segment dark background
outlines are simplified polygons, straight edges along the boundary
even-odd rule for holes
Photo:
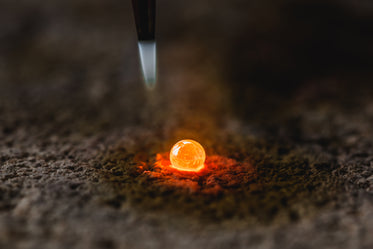
[[[191,66],[207,75],[205,67],[209,67],[214,73],[231,98],[245,100],[234,107],[240,115],[257,115],[252,101],[268,109],[273,107],[273,97],[295,98],[304,89],[323,88],[316,101],[342,96],[341,88],[346,93],[358,94],[370,92],[372,43],[372,7],[368,0],[358,4],[351,1],[218,1],[213,4],[206,2],[191,2],[165,1],[157,3],[157,32],[159,63],[159,88],[167,87],[166,78],[171,75],[170,65],[179,65],[187,72]],[[139,73],[136,42],[131,5],[125,1],[51,1],[47,3],[40,1],[2,1],[1,48],[2,92],[13,91],[18,94],[30,95],[27,106],[40,96],[30,93],[47,88],[56,88],[56,78],[61,82],[76,81],[66,92],[64,104],[74,98],[73,94],[90,85],[101,77],[108,92],[101,94],[113,103],[115,94],[121,95],[123,99],[132,99],[136,91],[143,92]],[[89,109],[93,106],[82,99],[81,104]],[[35,82],[30,92],[27,86]],[[89,76],[92,71],[100,76]],[[346,103],[351,97],[343,96]],[[64,93],[59,92],[56,97],[60,98]],[[131,104],[126,103],[124,108],[128,108]],[[161,89],[159,94],[165,94]]]

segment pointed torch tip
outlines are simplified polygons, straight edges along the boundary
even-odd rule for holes
[[[152,89],[155,88],[157,75],[156,74],[157,69],[156,60],[156,42],[154,41],[139,41],[138,46],[139,48],[140,58],[142,70],[143,75],[146,86],[148,89]]]

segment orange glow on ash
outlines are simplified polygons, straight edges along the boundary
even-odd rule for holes
[[[160,185],[175,188],[180,188],[192,193],[200,192],[206,194],[218,194],[225,191],[229,191],[243,185],[251,184],[256,177],[255,169],[249,161],[243,161],[239,162],[233,159],[219,155],[214,155],[206,156],[206,160],[204,164],[204,168],[197,172],[193,171],[181,171],[171,166],[168,152],[167,152],[157,154],[156,161],[152,166],[145,163],[139,166],[143,170],[143,174],[148,175],[150,179]]]
[[[191,171],[196,172],[204,168],[204,164],[206,157],[205,151],[201,144],[193,140],[188,139],[182,140],[176,143],[172,148],[170,152],[170,157],[171,167],[183,171]]]

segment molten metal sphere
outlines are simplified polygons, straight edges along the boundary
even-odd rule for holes
[[[170,156],[171,166],[179,170],[186,171],[198,171],[204,167],[204,163],[206,156],[204,149],[199,143],[193,140],[182,140],[176,143],[172,148],[170,152]]]

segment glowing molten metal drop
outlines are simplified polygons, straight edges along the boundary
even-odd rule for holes
[[[198,171],[203,168],[206,156],[204,149],[199,143],[193,140],[182,140],[176,143],[172,148],[170,152],[170,156],[171,166],[179,170],[186,171]]]

